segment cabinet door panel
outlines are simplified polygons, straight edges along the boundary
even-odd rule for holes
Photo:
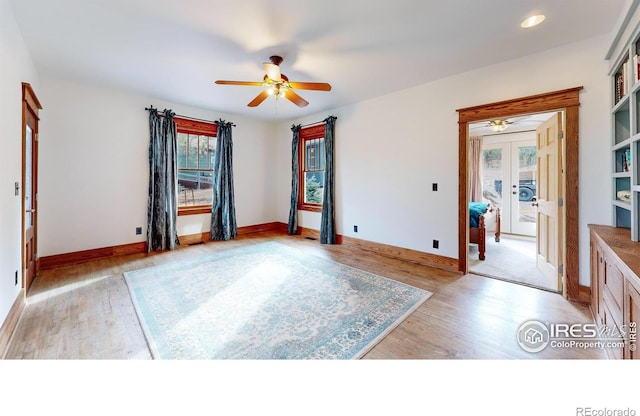
[[[605,327],[608,333],[613,334],[620,334],[620,326],[618,322],[615,318],[610,309],[606,301],[601,304],[602,319],[602,323]],[[624,358],[624,353],[625,347],[619,348],[608,348],[605,350],[609,358],[616,359],[620,359]],[[608,342],[613,341],[612,337],[608,336],[607,339]],[[622,340],[622,337],[619,338]]]
[[[605,256],[606,266],[604,288],[604,295],[609,304],[613,312],[617,314],[617,319],[620,323],[622,320],[622,308],[624,296],[624,277],[616,265],[616,263],[610,256]]]

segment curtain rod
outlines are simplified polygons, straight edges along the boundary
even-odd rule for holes
[[[304,125],[300,125],[300,128],[308,127],[322,124],[326,123],[324,121],[323,119],[323,121],[315,122]]]
[[[301,125],[300,128],[302,128],[317,125],[324,124],[326,123],[326,119],[321,121],[310,123],[305,125]],[[329,117],[334,117],[336,119],[338,118],[335,116],[331,116]]]
[[[197,121],[207,122],[208,123],[215,124],[216,122],[214,121],[196,118],[188,116],[173,113],[175,114],[173,115],[180,118],[187,119]],[[164,115],[164,112],[154,108],[151,105],[150,109],[149,107],[145,107],[145,110],[149,111],[152,110],[157,110],[159,114]],[[235,124],[232,125],[235,126]]]

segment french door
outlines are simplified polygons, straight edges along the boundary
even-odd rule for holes
[[[501,208],[501,231],[505,233],[532,236],[536,236],[536,209],[535,205],[537,193],[536,180],[537,152],[535,139],[501,142],[483,144],[483,186],[485,198]]]

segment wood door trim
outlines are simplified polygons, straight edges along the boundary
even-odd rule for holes
[[[38,168],[37,164],[38,156],[37,139],[39,131],[39,111],[42,107],[30,84],[23,81],[22,87],[22,165],[21,186],[22,190],[20,194],[22,199],[21,204],[21,257],[22,279],[22,287],[27,291],[31,282],[27,282],[26,276],[25,225],[25,209],[24,186],[26,178],[26,129],[29,121],[33,122],[34,145],[32,149],[32,158],[34,159],[33,170],[34,185],[33,192],[37,194],[37,180]],[[33,240],[36,269],[34,271],[34,277],[37,272],[37,199],[34,199],[32,208],[36,210],[33,218],[34,224],[33,226],[34,230]]]
[[[468,274],[468,246],[469,242],[468,217],[468,124],[472,122],[535,113],[555,111],[565,111],[565,141],[566,165],[565,178],[566,188],[565,201],[566,247],[565,265],[566,297],[571,300],[583,299],[584,295],[580,293],[579,276],[578,168],[579,124],[579,94],[583,86],[568,89],[455,110],[459,113],[459,155],[458,162],[459,170],[458,207],[459,223],[458,238],[458,270]]]

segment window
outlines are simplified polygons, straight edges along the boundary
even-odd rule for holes
[[[177,136],[178,180],[178,192],[177,199],[179,215],[210,213],[213,199],[213,166],[215,154],[217,124],[175,117]]]
[[[325,156],[325,150],[324,133],[325,127],[323,123],[322,125],[300,129],[299,156],[299,169],[300,173],[299,182],[300,186],[299,193],[298,209],[302,210],[317,211],[321,212],[324,186]]]

